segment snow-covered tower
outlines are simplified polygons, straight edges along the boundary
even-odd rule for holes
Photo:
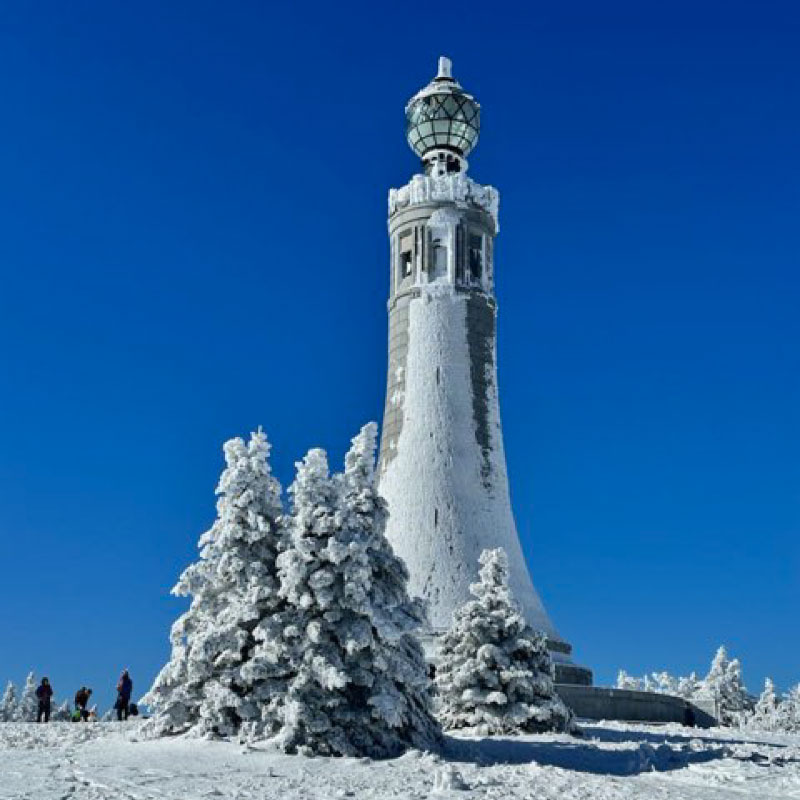
[[[449,627],[453,610],[469,599],[468,585],[477,579],[479,555],[484,548],[504,547],[510,562],[510,584],[530,624],[547,633],[560,682],[591,683],[591,672],[570,662],[571,647],[555,629],[531,581],[518,538],[510,501],[497,389],[494,239],[498,231],[498,191],[467,178],[467,157],[477,142],[480,128],[480,105],[452,78],[450,60],[441,57],[437,76],[410,100],[406,108],[406,133],[409,145],[422,160],[425,174],[415,175],[406,186],[389,191],[389,225],[391,244],[388,383],[379,464],[379,487],[389,505],[388,537],[410,568],[410,593],[427,598],[433,634],[427,645],[434,648],[437,634]]]

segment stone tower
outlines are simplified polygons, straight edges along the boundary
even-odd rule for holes
[[[426,643],[434,655],[436,635],[449,627],[453,611],[470,597],[467,587],[477,579],[478,558],[483,548],[504,546],[509,558],[511,587],[530,624],[547,634],[560,682],[591,683],[591,672],[570,662],[571,646],[558,634],[533,586],[518,538],[511,507],[498,400],[496,360],[496,320],[494,242],[498,229],[498,191],[468,178],[466,157],[478,141],[481,107],[452,77],[449,59],[440,58],[438,76],[410,100],[406,108],[408,144],[423,161],[424,174],[415,175],[407,186],[389,192],[389,229],[391,244],[388,383],[378,471],[380,489],[389,504],[388,538],[410,569],[410,592],[428,600],[432,631]]]

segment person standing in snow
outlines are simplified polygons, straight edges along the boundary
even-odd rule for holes
[[[118,721],[122,721],[124,716],[124,720],[128,720],[130,701],[132,694],[133,684],[127,669],[123,671],[117,686],[118,695],[116,704],[117,716]]]
[[[80,715],[80,719],[85,722],[89,720],[89,714],[87,707],[92,691],[84,686],[75,694],[75,705],[76,711],[78,711]]]
[[[38,703],[37,723],[41,723],[43,719],[45,723],[49,723],[51,711],[51,699],[53,695],[53,690],[49,682],[48,678],[44,677],[36,690],[36,695]]]

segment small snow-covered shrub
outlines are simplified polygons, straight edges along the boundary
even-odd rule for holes
[[[480,557],[480,580],[469,588],[475,599],[465,604],[455,612],[452,626],[442,638],[436,675],[436,684],[439,696],[439,716],[445,729],[472,727],[487,735],[525,732],[566,731],[574,729],[573,716],[555,691],[552,664],[545,636],[528,625],[513,598],[508,583],[508,565],[505,550],[484,550]]]
[[[69,701],[64,701],[63,703],[56,705],[51,718],[56,721],[70,721],[72,713]]]
[[[770,678],[766,678],[764,688],[751,713],[746,715],[745,722],[746,727],[764,731],[777,731],[782,730],[778,700],[773,682]]]
[[[624,690],[643,691],[643,680],[630,675],[624,670],[620,670],[618,673],[615,688]]]

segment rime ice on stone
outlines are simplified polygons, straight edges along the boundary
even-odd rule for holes
[[[390,269],[388,382],[379,461],[379,487],[389,506],[388,539],[410,568],[410,592],[428,601],[431,627],[426,643],[434,656],[436,638],[450,625],[453,611],[467,600],[482,549],[503,546],[511,564],[510,585],[530,625],[546,634],[561,682],[591,683],[591,672],[570,662],[571,648],[554,627],[531,581],[520,545],[511,506],[498,398],[494,243],[498,230],[499,192],[468,178],[466,158],[476,145],[480,131],[480,106],[453,77],[450,62],[444,58],[436,77],[410,100],[406,108],[406,134],[410,146],[421,159],[424,173],[415,175],[406,186],[389,192]]]
[[[482,735],[497,735],[522,732],[569,731],[573,726],[572,715],[555,691],[552,663],[544,635],[533,630],[525,621],[509,590],[507,557],[502,549],[484,551],[480,558],[480,580],[470,588],[474,598],[456,611],[452,627],[441,639],[436,681],[441,706],[440,717],[446,729],[473,727]]]

